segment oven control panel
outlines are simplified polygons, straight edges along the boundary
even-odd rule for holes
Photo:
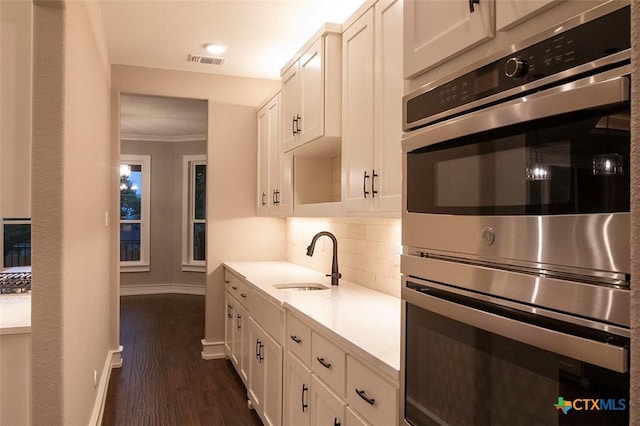
[[[445,112],[541,79],[557,75],[559,80],[563,79],[562,72],[630,49],[630,7],[628,6],[611,13],[572,28],[492,62],[456,78],[446,83],[427,90],[422,89],[406,97],[404,131],[411,130],[439,119],[425,120],[431,117],[443,115],[448,118]],[[552,78],[550,84],[557,83]]]

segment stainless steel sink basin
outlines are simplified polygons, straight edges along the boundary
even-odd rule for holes
[[[274,284],[273,287],[280,290],[304,291],[317,290],[322,290],[329,289],[329,287],[323,284],[316,282],[302,282],[298,283],[288,283]]]

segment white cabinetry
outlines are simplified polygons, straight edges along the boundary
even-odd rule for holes
[[[556,5],[565,0],[496,0],[496,29],[500,31],[507,30],[525,20],[529,19],[537,14],[542,12],[547,9]]]
[[[311,418],[310,415],[310,402],[311,370],[304,364],[289,352],[286,354],[285,373],[284,400],[290,402],[285,405],[284,425],[309,426]]]
[[[258,139],[258,194],[257,205],[259,214],[266,215],[286,215],[292,212],[292,155],[284,153],[282,146],[281,117],[281,103],[280,92],[266,101],[263,105],[258,108],[257,115]]]
[[[414,0],[405,0],[404,9],[404,77],[408,79],[413,77],[429,68],[476,45],[493,37],[494,33],[494,12],[495,4],[494,0],[480,0],[476,3],[468,0],[432,0],[428,1]]]
[[[342,152],[342,198],[345,211],[367,212],[373,210],[399,213],[401,193],[401,136],[403,81],[401,67],[397,65],[402,63],[402,0],[380,0],[346,29],[343,35],[343,129]]]
[[[248,385],[249,365],[249,331],[248,322],[249,316],[247,307],[247,302],[249,298],[249,289],[248,285],[232,274],[225,270],[225,305],[226,309],[225,322],[225,350],[234,367],[245,385]]]
[[[282,420],[282,385],[283,369],[282,358],[283,354],[281,345],[262,329],[252,317],[250,323],[250,343],[254,351],[250,359],[250,376],[248,392],[251,403],[265,425],[280,425]]]
[[[290,426],[361,424],[378,425],[389,425],[396,424],[399,417],[398,382],[387,377],[383,377],[362,360],[363,355],[346,349],[330,334],[316,329],[289,311],[287,317],[286,343],[287,351],[285,370],[285,391],[284,395],[285,425]]]
[[[311,426],[339,426],[344,424],[346,403],[327,386],[314,375],[311,380],[311,404],[313,408],[311,415]]]
[[[289,63],[282,72],[283,125],[283,145],[286,152],[321,137],[340,137],[340,110],[341,82],[340,78],[341,60],[341,27],[327,24],[315,38],[303,48],[302,53],[294,57],[293,63]]]

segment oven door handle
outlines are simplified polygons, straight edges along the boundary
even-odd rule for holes
[[[402,287],[402,299],[415,306],[474,327],[539,348],[625,374],[629,370],[628,359],[629,359],[628,348],[617,346],[580,337],[548,329],[456,303],[416,291],[406,287]]]

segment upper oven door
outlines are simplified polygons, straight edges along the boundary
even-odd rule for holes
[[[552,263],[591,269],[601,269],[628,272],[628,222],[630,183],[630,142],[629,67],[625,66],[434,125],[408,134],[403,141],[404,184],[403,189],[403,245],[451,252],[547,264]]]

